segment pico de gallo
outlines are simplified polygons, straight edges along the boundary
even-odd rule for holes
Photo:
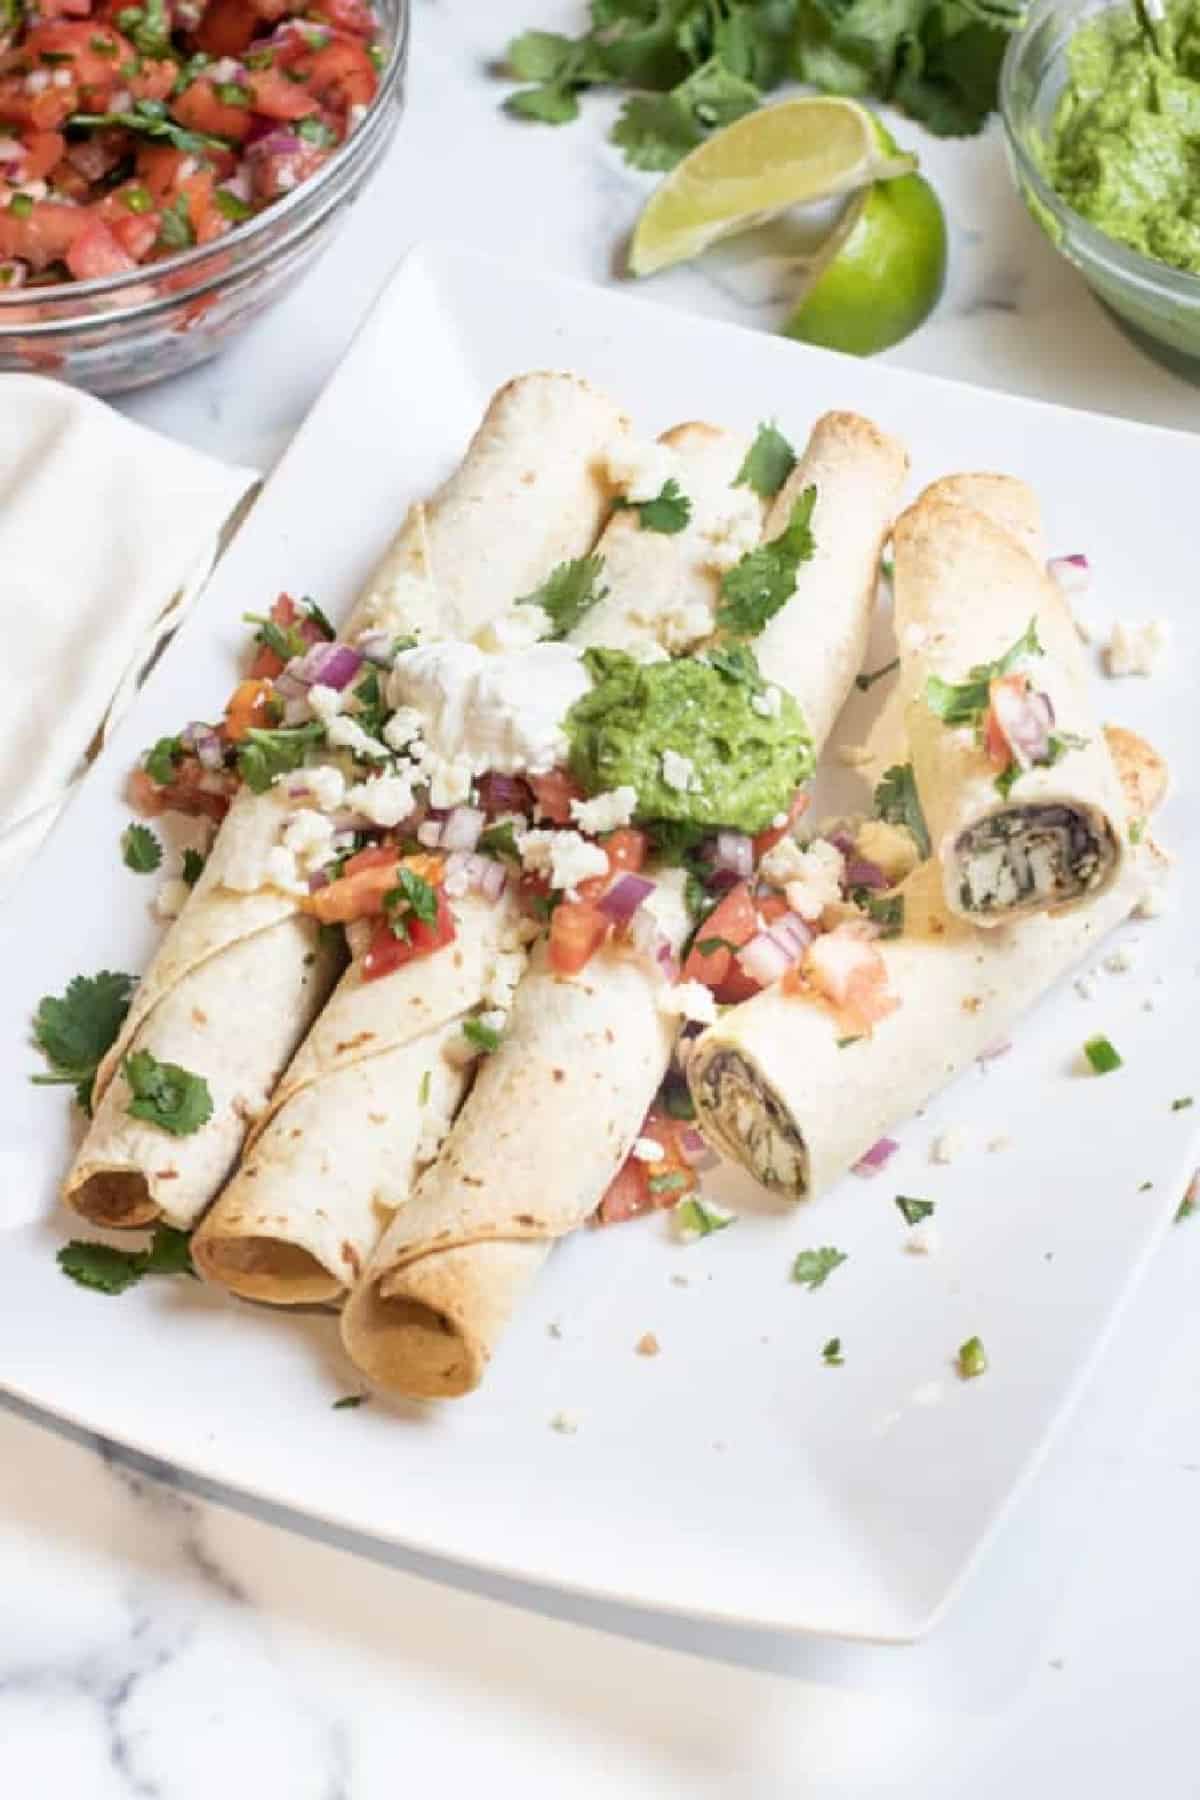
[[[315,175],[360,123],[376,93],[384,52],[378,19],[368,0],[317,0],[304,10],[273,0],[0,0],[0,290],[111,277],[215,241]]]
[[[566,759],[540,772],[467,766],[437,743],[437,718],[403,702],[419,669],[428,683],[431,651],[378,630],[341,642],[318,605],[282,594],[266,615],[247,615],[256,628],[254,655],[216,724],[193,723],[149,748],[133,778],[133,801],[145,816],[172,810],[220,821],[241,786],[279,799],[278,838],[259,867],[222,877],[225,886],[280,888],[325,928],[344,929],[364,981],[376,981],[455,942],[460,904],[468,893],[513,905],[525,945],[544,936],[549,967],[564,981],[579,976],[601,952],[614,949],[641,960],[662,989],[661,1011],[678,1016],[681,1032],[675,1061],[625,1164],[600,1203],[597,1219],[605,1224],[691,1201],[711,1152],[695,1127],[683,1072],[692,1036],[724,1006],[745,1001],[768,986],[823,1009],[840,1041],[855,1042],[895,1008],[877,941],[903,929],[903,899],[895,890],[922,854],[910,822],[917,806],[909,769],[891,770],[877,793],[877,818],[836,823],[801,841],[809,797],[804,787],[776,790],[766,806],[753,784],[778,781],[778,764],[737,774],[743,829],[686,818],[680,789],[665,819],[644,808],[634,783],[600,791]],[[744,657],[730,675],[707,663],[684,680],[738,684],[726,706],[752,712],[758,674]],[[502,1010],[473,1017],[465,1034],[478,1054],[496,1048],[506,1021]],[[692,776],[698,793],[705,770],[693,738]],[[636,714],[643,740],[647,732],[645,707]],[[716,1229],[705,1213],[698,1230]]]

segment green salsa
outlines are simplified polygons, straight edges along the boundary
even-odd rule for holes
[[[1106,234],[1145,255],[1183,271],[1200,274],[1200,3],[1196,0],[1174,0],[1159,31],[1165,52],[1160,56],[1147,44],[1131,5],[1106,12],[1082,27],[1068,44],[1068,82],[1059,101],[1042,158],[1046,178],[1068,204]]]
[[[594,688],[574,705],[567,717],[571,772],[590,794],[630,785],[638,794],[636,814],[641,820],[666,820],[704,827],[724,826],[749,833],[763,831],[788,807],[798,786],[811,775],[814,764],[812,738],[799,707],[791,697],[762,683],[749,653],[743,650],[721,667],[695,656],[642,665],[624,652],[594,649],[585,656]]]

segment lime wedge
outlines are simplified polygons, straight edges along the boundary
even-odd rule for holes
[[[820,96],[794,99],[750,113],[709,137],[665,176],[642,211],[630,247],[628,271],[641,277],[696,256],[719,239],[747,230],[796,206],[851,192],[877,181],[903,176],[916,167],[916,158],[899,153],[883,141],[872,114],[855,100]]]
[[[946,272],[947,238],[944,215],[937,195],[921,175],[909,174],[897,179],[877,181],[863,193],[855,194],[808,269],[801,299],[783,327],[785,334],[810,343],[861,356],[875,354],[900,341],[918,327],[931,312],[941,293]]]

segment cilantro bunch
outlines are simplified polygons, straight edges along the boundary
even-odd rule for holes
[[[631,89],[610,134],[632,167],[667,171],[715,129],[753,110],[768,92],[789,77],[808,82],[824,93],[891,101],[939,136],[977,133],[996,104],[998,75],[1008,35],[1022,20],[1020,0],[702,0],[590,0],[590,28],[576,39],[534,28],[510,43],[507,60],[512,76],[526,84],[508,97],[505,108],[517,117],[549,124],[565,124],[579,115],[578,93],[596,84]]]

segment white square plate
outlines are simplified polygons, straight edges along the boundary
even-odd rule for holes
[[[1170,1109],[1200,1081],[1192,1041],[1198,951],[1180,889],[1200,854],[1195,804],[1184,783],[1158,826],[1178,856],[1175,910],[1137,928],[1137,969],[1099,976],[1090,1002],[1068,981],[1021,1026],[1013,1054],[972,1070],[902,1133],[903,1149],[885,1174],[796,1209],[766,1204],[733,1180],[737,1228],[684,1248],[663,1216],[566,1242],[477,1395],[446,1407],[330,1406],[358,1383],[340,1355],[332,1320],[240,1306],[190,1283],[151,1281],[115,1300],[78,1289],[57,1272],[53,1253],[69,1232],[53,1198],[73,1141],[66,1094],[32,1087],[28,1023],[40,994],[60,992],[75,972],[143,967],[152,947],[151,883],[121,866],[122,783],[140,748],[190,716],[209,716],[230,686],[243,614],[287,587],[342,610],[413,496],[427,493],[456,461],[493,388],[524,368],[573,367],[613,393],[648,433],[696,416],[747,429],[774,416],[797,442],[826,407],[860,409],[911,445],[914,488],[939,473],[984,467],[1020,473],[1040,491],[1054,548],[1088,551],[1098,572],[1096,616],[1172,616],[1174,655],[1155,679],[1104,685],[1104,713],[1148,732],[1182,773],[1196,767],[1194,531],[1200,448],[1190,437],[1014,399],[835,356],[439,247],[411,255],[383,296],[184,627],[2,922],[6,995],[0,1195],[0,1381],[16,1395],[194,1472],[366,1533],[543,1583],[755,1625],[890,1640],[912,1639],[929,1627],[1041,1452],[1177,1203],[1193,1161],[1200,1110]],[[943,1248],[932,1258],[905,1254],[896,1192],[934,1198]],[[836,1244],[849,1259],[815,1294],[788,1281],[797,1249]],[[1098,1030],[1117,1043],[1126,1066],[1102,1082],[1078,1071],[1081,1042]],[[952,1370],[957,1345],[977,1332],[991,1357],[987,1377],[964,1384]],[[949,1168],[930,1166],[930,1140],[950,1123],[968,1128],[971,1147]],[[838,735],[857,742],[879,691],[851,702]],[[846,1365],[823,1367],[820,1346],[837,1334]],[[656,1359],[633,1353],[648,1329],[663,1346]],[[560,1409],[578,1417],[573,1437],[549,1428]]]

